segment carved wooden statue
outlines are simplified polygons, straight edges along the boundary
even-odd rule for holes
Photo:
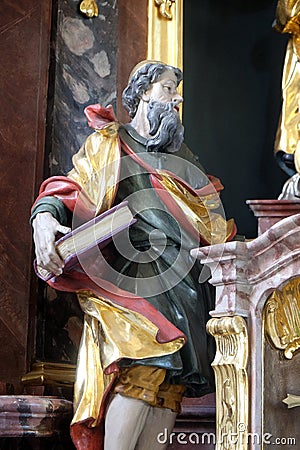
[[[205,328],[209,312],[214,306],[214,291],[208,281],[198,284],[202,266],[190,256],[190,250],[202,244],[220,243],[232,238],[236,231],[234,221],[225,221],[220,212],[219,192],[223,187],[215,177],[206,177],[196,158],[183,143],[183,129],[178,111],[182,99],[177,90],[183,75],[180,70],[156,61],[143,61],[132,71],[128,85],[123,94],[123,102],[132,120],[126,126],[117,122],[111,107],[91,106],[85,110],[90,126],[95,130],[73,158],[73,168],[66,177],[52,177],[44,182],[32,211],[32,220],[38,265],[56,274],[48,283],[56,289],[76,292],[85,315],[84,329],[79,354],[75,386],[74,415],[71,430],[73,441],[78,449],[97,449],[116,450],[164,448],[157,440],[158,434],[165,430],[171,431],[180,408],[182,395],[198,397],[214,390],[214,379],[210,364],[214,355],[213,338],[207,335]],[[54,243],[57,232],[65,233],[72,222],[85,221],[126,199],[137,221],[126,235],[105,247],[105,255],[98,251],[93,260],[83,260],[76,270],[65,272],[63,262],[56,252]]]

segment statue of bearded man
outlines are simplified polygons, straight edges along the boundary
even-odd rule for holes
[[[130,124],[120,125],[115,118],[111,107],[105,108],[94,104],[85,110],[90,126],[95,130],[73,158],[73,168],[66,177],[53,177],[43,183],[39,196],[32,210],[32,224],[38,265],[53,272],[54,276],[48,283],[56,289],[76,292],[85,316],[84,328],[79,354],[75,387],[74,416],[71,428],[72,437],[77,449],[133,450],[164,449],[169,442],[162,444],[157,437],[162,433],[171,433],[183,396],[198,397],[214,391],[214,378],[210,364],[214,356],[213,340],[206,333],[206,323],[214,306],[214,288],[206,281],[198,283],[202,268],[198,261],[192,260],[190,250],[202,244],[220,243],[232,238],[236,231],[233,220],[226,222],[220,213],[219,191],[223,188],[218,179],[205,175],[196,158],[183,142],[183,129],[178,111],[182,98],[177,90],[182,77],[181,70],[159,62],[144,61],[133,70],[123,94],[123,103],[131,118]],[[126,200],[137,222],[129,228],[129,240],[124,236],[105,247],[105,256],[68,273],[64,271],[64,263],[56,252],[54,243],[57,232],[66,232],[70,215],[88,218],[110,208]]]

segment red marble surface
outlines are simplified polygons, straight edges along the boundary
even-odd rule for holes
[[[0,119],[0,150],[1,154],[0,165],[1,181],[0,186],[1,204],[0,227],[0,284],[1,300],[0,323],[0,380],[13,383],[17,388],[21,376],[25,373],[27,364],[26,357],[27,353],[28,333],[34,324],[34,320],[29,320],[30,309],[36,300],[31,295],[30,279],[31,275],[31,260],[32,242],[29,218],[30,207],[36,194],[36,183],[42,179],[44,131],[45,124],[49,38],[51,14],[51,1],[21,0],[17,2],[6,2],[1,6],[0,23],[1,36],[0,45],[1,70],[0,75],[0,96],[1,100]]]
[[[148,22],[147,11],[147,0],[131,0],[129,3],[128,0],[118,0],[118,30],[120,38],[118,48],[118,60],[117,83],[117,116],[120,121],[125,123],[129,121],[129,117],[122,104],[122,100],[121,98],[123,90],[127,85],[129,73],[135,65],[141,61],[146,59],[147,55],[147,26]],[[126,57],[121,57],[122,55],[126,55]]]

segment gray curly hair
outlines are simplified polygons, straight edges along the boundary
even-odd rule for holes
[[[122,102],[124,107],[128,112],[131,119],[135,116],[141,98],[144,92],[147,91],[152,84],[158,81],[159,77],[167,70],[173,71],[177,79],[177,87],[183,78],[183,75],[181,70],[172,66],[163,63],[157,62],[158,63],[149,62],[144,65],[134,73],[130,78],[128,85],[124,90],[122,96]]]

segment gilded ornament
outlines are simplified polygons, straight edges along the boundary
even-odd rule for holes
[[[169,20],[171,20],[173,19],[173,15],[171,9],[173,3],[175,3],[175,0],[155,0],[155,4],[159,7],[159,9],[161,16]]]
[[[31,371],[27,373],[22,377],[22,381],[24,385],[29,386],[52,386],[73,387],[75,379],[75,374],[76,366],[72,364],[61,363],[41,362],[37,362],[32,365]]]
[[[80,4],[80,11],[88,17],[90,18],[99,16],[98,15],[98,7],[96,2],[94,1],[96,0],[83,0]]]
[[[183,0],[170,1],[162,0],[148,0],[148,24],[147,59],[152,60],[162,61],[167,64],[180,68],[182,71],[183,65]],[[179,86],[179,93],[182,94],[182,86]]]
[[[276,348],[283,351],[284,355],[287,359],[292,359],[293,355],[300,347],[300,277],[292,279],[282,290],[276,289],[269,297],[264,308],[264,317],[265,331],[268,338],[272,345]]]

